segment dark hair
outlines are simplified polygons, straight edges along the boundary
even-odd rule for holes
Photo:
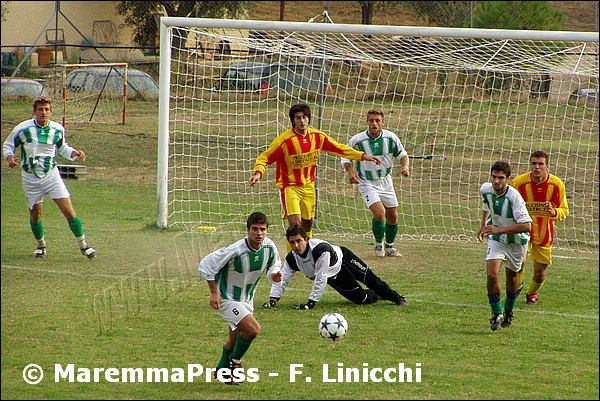
[[[505,173],[507,178],[510,177],[511,173],[511,168],[508,162],[504,161],[496,161],[492,166],[490,172],[491,174],[495,171],[500,171]]]
[[[33,103],[33,108],[34,112],[36,110],[38,105],[41,104],[49,104],[52,108],[52,100],[49,98],[43,97],[39,97],[35,99]]]
[[[544,158],[547,166],[549,163],[549,156],[546,152],[539,150],[532,152],[530,156],[530,162],[532,158]]]
[[[300,226],[298,225],[297,225],[289,227],[286,231],[286,239],[288,239],[292,236],[300,235],[305,239],[307,240],[308,238],[306,231]]]
[[[250,227],[254,224],[264,224],[269,225],[267,217],[264,213],[260,212],[252,212],[254,213],[250,214],[247,220],[247,228],[250,229]]]
[[[294,127],[294,118],[296,113],[300,112],[304,112],[304,113],[308,118],[310,123],[311,115],[310,107],[308,105],[304,104],[296,104],[291,107],[289,111],[289,115],[291,123],[292,123],[292,127]]]
[[[383,120],[384,116],[384,113],[382,109],[376,108],[372,108],[374,109],[370,109],[367,113],[367,119],[370,115],[374,114],[379,115],[382,117]]]

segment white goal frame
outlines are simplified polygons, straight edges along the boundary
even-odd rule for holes
[[[160,59],[159,96],[157,196],[157,226],[163,228],[176,224],[170,221],[169,207],[170,181],[169,172],[170,126],[172,107],[172,80],[173,75],[171,54],[174,28],[183,27],[203,29],[256,30],[268,32],[294,32],[349,35],[390,35],[408,38],[430,38],[485,39],[503,41],[547,41],[588,43],[592,54],[596,54],[596,61],[590,76],[598,86],[598,51],[599,33],[593,32],[540,31],[482,29],[385,26],[244,20],[231,20],[196,18],[162,17],[160,21]],[[469,171],[479,177],[483,177],[479,184],[485,182],[489,177],[489,168],[496,159],[508,159],[518,174],[528,169],[527,156],[532,149],[538,147],[549,152],[552,159],[552,152],[536,143],[518,151],[500,149],[482,150],[481,171]],[[444,226],[440,227],[438,232],[426,235],[412,234],[405,236],[411,239],[454,240],[470,242],[474,240],[474,227],[479,224],[476,217],[466,221],[463,233],[448,235],[443,232]],[[423,147],[423,154],[416,151],[411,156],[411,164],[418,159],[440,161],[445,157],[442,144],[433,136]],[[590,237],[582,247],[586,252],[598,252],[598,213],[591,213],[592,225]],[[598,191],[598,154],[596,150],[594,170],[589,172],[590,186]],[[212,231],[219,221],[193,221],[193,228],[184,222],[185,229],[200,229],[207,226]],[[274,195],[277,191],[272,177],[265,176],[263,180]],[[560,236],[569,236],[571,228],[580,224],[575,222],[562,229]],[[559,244],[558,249],[583,250],[577,245]],[[319,129],[318,111],[313,109],[312,125]],[[346,232],[342,235],[372,236],[370,228],[359,234]],[[469,197],[478,196],[479,186],[469,188]],[[349,138],[339,137],[334,130],[331,135],[342,143]],[[260,152],[256,149],[255,154],[244,156],[253,160]],[[598,123],[596,118],[592,129],[597,133]],[[475,212],[479,216],[480,212],[478,208],[467,212],[471,215]],[[564,179],[563,169],[556,174]],[[344,173],[340,166],[339,173],[343,180]],[[579,199],[569,199],[570,206]],[[365,128],[356,125],[356,132]],[[328,230],[329,236],[339,234]],[[343,221],[339,231],[345,231]],[[579,74],[576,64],[573,73]],[[238,228],[244,221],[236,221]],[[399,231],[399,236],[403,235],[403,226]],[[251,174],[251,167],[247,172],[248,178]],[[567,164],[563,157],[560,164]],[[574,215],[570,219],[583,217]],[[370,225],[370,218],[364,222]],[[583,208],[594,207],[586,204]],[[428,148],[431,152],[425,153]],[[597,112],[597,100],[595,106]],[[364,216],[370,216],[365,212]]]

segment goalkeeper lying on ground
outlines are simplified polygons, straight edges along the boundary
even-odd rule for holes
[[[271,289],[269,301],[264,303],[262,307],[269,308],[275,307],[296,271],[301,271],[309,278],[314,281],[311,293],[306,304],[297,305],[296,309],[312,309],[324,294],[326,286],[329,285],[345,298],[357,304],[371,304],[381,299],[387,300],[406,307],[409,304],[407,300],[376,275],[360,258],[347,248],[334,245],[322,240],[313,238],[309,239],[304,229],[298,226],[292,226],[286,232],[286,237],[292,249],[285,258],[283,270],[283,279],[281,283],[274,283]],[[360,283],[366,284],[367,289],[363,288]]]

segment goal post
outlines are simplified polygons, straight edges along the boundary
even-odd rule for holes
[[[57,64],[50,78],[49,88],[54,91],[55,99],[61,99],[62,105],[62,126],[69,124],[126,124],[128,63],[81,63],[79,64]]]
[[[157,204],[157,226],[190,230],[211,226],[223,232],[239,232],[248,214],[258,209],[270,216],[275,231],[284,231],[284,223],[276,224],[282,214],[273,165],[254,188],[247,183],[256,158],[280,132],[290,128],[288,112],[293,103],[307,103],[312,109],[312,124],[344,144],[355,134],[366,129],[366,112],[375,106],[385,111],[385,128],[397,134],[411,157],[411,177],[403,177],[394,169],[393,178],[399,201],[399,239],[473,242],[481,219],[480,185],[489,180],[489,169],[495,160],[509,160],[514,175],[528,171],[530,152],[540,149],[550,153],[550,171],[564,180],[571,212],[567,220],[556,225],[556,249],[598,252],[598,103],[598,33],[414,27],[163,17],[160,24],[160,75]],[[338,157],[322,153],[317,170],[318,208],[315,235],[371,238],[371,216],[355,186],[350,185]]]

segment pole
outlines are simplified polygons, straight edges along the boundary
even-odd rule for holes
[[[60,1],[58,0],[55,3],[55,31],[54,52],[54,64],[56,64],[58,60],[58,33],[59,21],[60,5]]]

